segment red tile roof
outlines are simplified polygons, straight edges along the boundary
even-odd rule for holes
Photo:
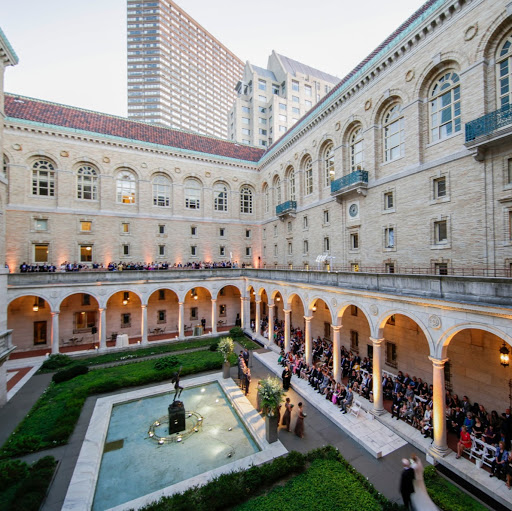
[[[20,96],[5,93],[5,113],[7,117],[73,129],[80,130],[137,141],[152,143],[170,147],[180,149],[251,162],[257,162],[264,153],[263,149],[244,145],[224,140],[129,120],[123,118]]]

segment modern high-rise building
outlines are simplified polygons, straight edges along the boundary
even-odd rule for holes
[[[268,146],[278,139],[339,82],[339,78],[306,65],[273,51],[268,60],[267,68],[262,68],[247,62],[245,66],[243,76],[236,86],[237,97],[229,114],[228,123],[228,139],[247,144],[261,146]]]
[[[171,0],[127,0],[128,118],[223,138],[227,137],[226,119],[236,97],[235,86],[241,79],[244,67],[243,62]]]

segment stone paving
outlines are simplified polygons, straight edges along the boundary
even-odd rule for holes
[[[398,485],[401,471],[401,458],[416,454],[427,464],[424,453],[430,444],[428,440],[413,438],[409,439],[396,428],[406,428],[410,434],[416,430],[397,421],[384,429],[390,429],[392,441],[386,442],[387,433],[380,432],[374,439],[378,438],[377,444],[363,442],[353,431],[353,427],[367,428],[367,438],[378,424],[379,430],[389,418],[370,419],[365,412],[357,418],[339,413],[338,409],[319,396],[305,383],[293,377],[292,387],[286,394],[295,405],[302,400],[307,416],[305,422],[305,435],[302,439],[280,427],[277,437],[288,451],[295,450],[303,452],[329,444],[335,446],[350,463],[374,484],[377,489],[392,501],[401,502]],[[97,399],[91,396],[86,402],[74,432],[67,445],[25,457],[26,461],[31,462],[45,455],[54,455],[59,462],[57,471],[42,511],[54,511],[62,507]],[[9,401],[0,411],[0,440],[2,444],[29,410],[49,383],[51,375],[31,375],[26,374],[16,392],[10,396]],[[265,348],[251,353],[250,365],[252,376],[252,382],[247,398],[256,409],[257,399],[257,381],[270,375],[280,374],[283,370],[277,364],[277,354]],[[506,489],[505,484],[489,478],[487,473],[479,469],[468,460],[461,459],[449,463],[460,476],[481,479],[484,474],[487,479],[480,482],[482,486],[494,485],[493,490],[503,499],[511,503],[506,506],[512,509],[512,499],[510,495],[502,495]],[[45,358],[26,361],[30,359],[10,361],[10,369],[27,366],[33,363],[34,370],[30,374],[35,372]],[[231,376],[236,385],[237,367],[232,367]],[[333,410],[323,410],[322,401]],[[295,422],[294,415],[292,421],[292,432]],[[155,385],[148,385],[139,389],[148,388]],[[396,441],[395,434],[402,438]]]

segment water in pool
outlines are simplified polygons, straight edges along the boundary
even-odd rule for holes
[[[103,454],[94,498],[93,511],[102,511],[253,454],[260,450],[234,410],[219,384],[215,383],[184,390],[180,398],[186,410],[196,412],[203,417],[202,427],[179,443],[174,442],[161,445],[154,439],[149,438],[148,432],[153,422],[167,415],[168,406],[173,401],[173,393],[167,393],[124,403],[113,407],[105,445],[109,447]],[[155,429],[157,436],[168,436],[168,427],[163,425]]]

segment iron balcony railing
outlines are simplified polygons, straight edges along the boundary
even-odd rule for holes
[[[368,171],[358,170],[352,172],[349,174],[342,177],[331,182],[331,194],[341,191],[346,188],[353,185],[363,184],[368,185]]]
[[[285,202],[276,206],[276,214],[277,216],[292,212],[295,212],[297,207],[297,202],[292,200],[289,200]]]
[[[487,135],[498,129],[506,126],[512,124],[512,108],[508,105],[495,111],[485,115],[470,122],[465,124],[465,139],[466,143],[474,140],[479,137]]]

